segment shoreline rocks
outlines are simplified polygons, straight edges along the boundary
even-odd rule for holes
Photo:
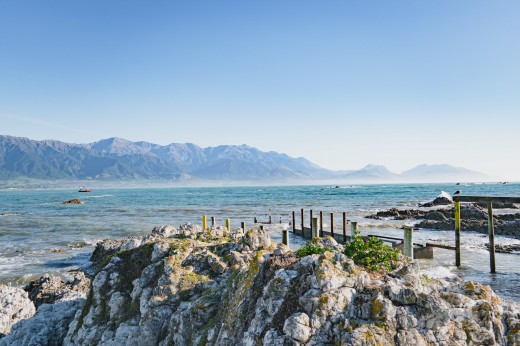
[[[66,300],[73,300],[79,298],[85,298],[86,294],[90,287],[90,279],[81,271],[76,271],[72,281],[65,282],[56,276],[45,274],[40,278],[29,283],[24,289],[28,294],[30,299],[34,304],[37,310],[42,304],[53,304],[59,301]]]
[[[387,219],[394,220],[418,220],[414,227],[436,230],[453,230],[455,222],[453,205],[429,210],[407,209],[402,209],[392,208],[386,211],[381,211],[373,215],[366,216],[366,218],[383,220]],[[488,233],[488,218],[487,205],[483,208],[477,203],[461,203],[461,226],[464,231],[473,231],[481,233]],[[500,235],[506,235],[520,239],[520,212],[513,214],[494,214],[493,218],[495,234]],[[447,204],[448,199],[440,194],[433,202],[421,205],[421,207],[438,203],[442,203],[442,201],[434,202],[440,199],[444,200]],[[493,208],[498,209],[503,207],[507,209],[514,209],[514,204],[498,204],[493,204]]]
[[[8,335],[0,339],[0,346],[16,344],[111,345],[330,345],[336,344],[355,345],[464,345],[468,343],[492,345],[513,345],[520,342],[520,310],[517,305],[503,301],[487,286],[454,278],[449,280],[431,279],[421,274],[416,263],[400,263],[390,272],[371,272],[357,265],[342,252],[343,247],[330,237],[313,241],[319,247],[330,249],[324,253],[298,257],[283,245],[272,243],[267,232],[218,229],[203,230],[190,226],[191,231],[182,235],[159,230],[150,236],[101,242],[95,259],[98,267],[85,298],[55,300],[63,286],[50,277],[41,278],[31,291],[42,301],[34,316],[15,324]]]

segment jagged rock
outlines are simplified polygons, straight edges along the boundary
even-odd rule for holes
[[[402,210],[395,208],[391,208],[390,210],[378,212],[374,215],[370,215],[365,218],[374,219],[392,219],[397,220],[418,219],[424,217],[426,211],[418,210]]]
[[[268,248],[271,244],[271,240],[269,235],[267,231],[263,230],[252,230],[247,232],[241,240],[244,250],[249,251],[255,251],[262,248]]]
[[[137,247],[118,252],[95,274],[88,297],[82,309],[70,308],[75,314],[64,339],[61,327],[53,321],[48,328],[60,331],[54,334],[35,331],[41,344],[88,345],[280,345],[396,345],[462,345],[467,343],[493,345],[515,344],[520,338],[520,307],[504,302],[487,286],[454,278],[449,281],[432,279],[422,276],[416,263],[401,263],[391,272],[368,272],[342,253],[329,238],[315,242],[331,250],[301,258],[293,254],[276,255],[267,232],[252,229],[243,238],[229,242],[227,237],[220,241],[202,236],[197,239],[158,237]],[[21,344],[30,338],[32,328],[16,328],[14,333],[2,339]],[[42,304],[35,317],[25,321],[22,325],[37,326],[49,304]],[[64,325],[68,317],[63,317]]]
[[[520,244],[495,244],[495,252],[500,253],[507,253],[520,252]],[[485,245],[488,250],[490,246],[489,243],[486,243]]]
[[[330,236],[327,236],[323,238],[314,238],[312,241],[315,245],[321,248],[330,249],[332,249],[338,252],[342,253],[344,250],[344,246],[338,243],[335,239]]]
[[[65,201],[64,200],[63,204],[81,204],[82,202],[78,199],[73,199]]]
[[[179,229],[183,236],[188,237],[193,235],[194,236],[202,232],[204,232],[203,231],[200,226],[191,223],[187,223],[180,226]]]
[[[212,226],[208,231],[210,236],[213,238],[221,238],[227,236],[229,232],[228,233],[228,229],[224,226]]]
[[[13,325],[20,321],[28,318],[34,315],[35,311],[35,307],[33,303],[29,298],[27,292],[26,292],[19,288],[8,286],[0,286],[0,333],[5,334],[9,333]]]
[[[157,226],[152,230],[152,234],[155,234],[163,236],[168,237],[172,235],[176,235],[180,233],[179,232],[174,226],[168,225],[166,226]]]
[[[311,329],[309,326],[310,321],[308,315],[304,313],[300,312],[292,315],[286,319],[283,328],[283,332],[295,340],[302,343],[306,343],[309,339],[311,335]]]
[[[69,329],[69,325],[85,303],[85,299],[81,298],[71,300],[61,301],[54,304],[44,304],[40,306],[33,317],[28,319],[23,320],[14,325],[10,334],[0,340],[0,346],[50,345],[62,345]]]
[[[418,206],[423,207],[432,207],[436,206],[449,205],[453,204],[453,198],[447,193],[443,191],[441,191],[441,193],[431,202],[425,203],[421,205]]]
[[[90,261],[93,262],[93,268],[97,270],[103,265],[107,263],[103,263],[120,250],[122,246],[130,242],[134,238],[122,238],[120,239],[106,239],[101,241],[97,243],[93,252],[90,258]]]
[[[86,294],[90,287],[90,279],[84,275],[85,273],[79,271],[75,273],[72,281],[64,282],[59,277],[46,274],[38,279],[29,283],[25,288],[29,295],[29,297],[33,302],[37,309],[43,304],[53,304],[57,301],[64,300],[73,300],[79,298],[85,298]]]

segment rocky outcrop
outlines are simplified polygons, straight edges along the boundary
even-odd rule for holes
[[[27,344],[35,340],[43,344],[86,345],[398,345],[513,345],[520,342],[520,308],[502,301],[489,287],[472,282],[437,280],[421,275],[416,264],[398,263],[391,272],[370,272],[357,265],[343,253],[343,247],[330,238],[313,241],[315,245],[329,251],[299,258],[282,245],[272,243],[267,232],[254,229],[245,233],[241,230],[213,229],[194,234],[193,238],[179,235],[147,238],[139,246],[115,252],[95,274],[87,298],[68,310],[69,314],[64,317],[61,303],[41,305],[35,317],[18,324],[10,335],[0,340],[0,344]],[[51,323],[56,332],[52,335],[35,330],[45,318],[52,320],[53,316],[59,319],[61,324]],[[65,336],[63,326],[70,320]]]
[[[85,298],[78,298],[71,300],[65,300],[68,298],[64,298],[52,304],[42,304],[38,309],[33,317],[21,321],[13,326],[10,334],[5,337],[0,339],[0,346],[13,346],[62,345],[63,341],[66,336],[70,325],[78,311],[80,311],[85,302]]]
[[[488,233],[488,215],[487,210],[476,206],[472,204],[461,204],[461,228],[466,231],[473,231],[483,233]],[[455,224],[453,207],[448,209],[441,209],[428,211],[424,216],[424,220],[415,225],[417,227],[438,230],[453,230]],[[520,214],[494,214],[493,219],[495,234],[510,236],[520,238]]]
[[[73,200],[68,200],[61,203],[65,204],[81,204],[82,202],[78,199],[71,199]]]
[[[453,207],[447,207],[428,210],[418,210],[414,209],[408,210],[404,210],[393,208],[386,211],[382,211],[366,217],[373,219],[410,220],[420,220],[415,225],[415,227],[437,230],[453,230],[455,224]],[[487,206],[484,208],[475,203],[461,203],[461,226],[463,230],[484,233],[488,233],[488,217]],[[520,238],[520,213],[514,214],[493,214],[495,234],[504,235]],[[510,209],[510,204],[502,205]],[[445,198],[445,197],[440,196],[435,199]],[[500,207],[500,204],[496,204]]]
[[[29,295],[30,300],[33,302],[37,309],[43,304],[52,304],[62,300],[73,300],[77,298],[84,298],[90,287],[90,280],[81,270],[74,273],[74,280],[65,282],[59,277],[46,274],[38,279],[28,284],[25,288]]]
[[[0,337],[10,332],[13,325],[20,321],[28,318],[34,315],[35,311],[35,306],[29,298],[27,292],[26,292],[19,288],[8,286],[0,286]]]
[[[520,244],[494,244],[495,250],[495,252],[500,253],[511,253],[520,254]],[[485,245],[488,250],[490,246],[487,242]]]
[[[431,202],[424,203],[419,205],[421,207],[431,207],[449,205],[453,204],[453,199],[450,194],[447,193],[443,191],[441,191],[441,193]]]
[[[367,216],[366,218],[375,219],[386,219],[399,220],[418,219],[423,218],[426,212],[421,210],[403,210],[395,208],[391,208],[390,210],[377,212],[376,214]]]

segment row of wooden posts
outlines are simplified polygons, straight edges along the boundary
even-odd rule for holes
[[[496,267],[494,237],[494,228],[492,203],[520,203],[520,198],[514,197],[496,197],[474,196],[454,196],[455,239],[455,260],[457,268],[461,266],[461,221],[460,202],[470,202],[475,203],[482,202],[487,203],[488,209],[488,225],[489,243],[490,265],[490,273],[496,273]],[[310,210],[310,223],[311,237],[324,237],[324,229],[323,225],[324,219],[323,212],[319,211],[319,219],[313,215],[313,210]],[[413,258],[413,227],[405,227],[403,240],[404,246],[404,254],[409,257]],[[351,221],[351,235],[347,237],[347,224],[348,222],[346,212],[342,212],[343,217],[342,242],[345,243],[353,237],[357,232],[358,222]],[[334,213],[330,212],[330,235],[337,240],[334,231]],[[302,207],[301,212],[301,236],[305,236],[305,227],[304,210]],[[292,223],[293,233],[297,235],[296,222],[296,212],[292,210]],[[289,245],[288,230],[283,230],[282,237],[283,244]],[[207,218],[204,214],[202,218],[203,229],[207,230]],[[453,248],[446,246],[431,244],[425,245],[444,248]],[[225,219],[225,225],[230,230],[230,219]],[[215,217],[211,217],[212,227],[217,223]],[[241,229],[246,230],[245,222],[241,222]],[[259,229],[264,229],[262,224]]]
[[[289,230],[286,229],[282,230],[282,243],[286,245],[289,245],[289,238],[288,231]],[[208,227],[207,222],[207,216],[203,214],[202,219],[202,227],[205,231]],[[231,223],[229,218],[225,218],[225,225],[228,230],[232,229],[231,228]],[[211,226],[216,226],[216,219],[215,217],[211,217]],[[241,227],[244,232],[246,231],[246,224],[245,222],[241,222]],[[260,230],[264,230],[264,226],[260,224],[259,228]]]
[[[346,212],[342,212],[343,220],[343,242],[347,242],[347,223],[351,220],[347,220],[347,216]],[[323,213],[321,210],[319,213],[319,225],[320,223],[319,232],[315,236],[323,237],[324,226],[324,220]],[[310,210],[310,227],[312,236],[314,237],[315,234],[312,231],[314,228],[317,232],[317,223],[315,228],[313,225],[314,219],[318,222],[318,218],[313,218],[313,210]],[[332,211],[330,214],[331,223],[330,224],[330,232],[332,237],[334,237],[334,214]],[[292,210],[292,221],[293,233],[297,233],[296,224],[296,212]],[[305,227],[304,214],[304,210],[302,207],[301,212],[301,230],[303,236],[304,234]],[[351,221],[351,233],[353,236],[356,231],[357,233],[357,222]]]
[[[342,235],[341,239],[336,239],[334,231],[334,213],[330,212],[330,236],[343,243],[346,243],[358,234],[358,222],[348,220],[346,211],[342,213]],[[324,237],[324,216],[322,211],[319,212],[319,218],[314,216],[313,210],[309,210],[310,218],[310,224],[311,236],[312,238],[319,237]],[[403,240],[404,250],[404,255],[413,258],[413,227],[404,227],[404,236]],[[301,217],[301,236],[305,236],[305,225],[304,210],[303,207],[300,211]],[[296,223],[296,212],[292,210],[292,221],[293,233],[297,234]],[[347,236],[347,225],[350,221],[350,236]],[[318,221],[319,223],[319,229],[318,226]]]
[[[318,231],[318,218],[313,217],[313,211],[310,209],[311,223],[311,238],[324,237],[323,218],[323,212],[320,211],[320,227]],[[413,228],[409,227],[405,227],[404,234],[404,255],[413,258]],[[349,221],[346,217],[346,212],[343,212],[343,243],[345,243],[354,237],[358,231],[358,223],[354,221],[351,222],[351,232],[350,236],[347,236],[347,224]],[[282,243],[289,246],[289,233],[287,229],[282,229]],[[332,237],[334,238],[334,214],[330,212],[331,220],[330,232]],[[208,229],[207,216],[203,214],[202,219],[202,226],[203,230]],[[295,221],[295,213],[293,210],[292,215],[293,234],[297,234],[297,232]],[[301,236],[304,236],[304,209],[301,209],[302,223]],[[231,224],[230,219],[226,217],[225,222],[226,228],[231,229]],[[216,226],[216,218],[211,216],[211,226]],[[246,223],[241,221],[241,227],[245,233],[246,230]],[[259,229],[263,230],[264,226],[260,224]]]

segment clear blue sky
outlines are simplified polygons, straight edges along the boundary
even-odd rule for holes
[[[157,143],[192,142],[204,147],[222,144],[247,144],[266,151],[273,150],[307,158],[324,167],[332,169],[357,169],[368,163],[384,164],[396,173],[421,163],[447,163],[520,181],[520,1],[337,1],[331,0],[319,1],[122,1],[108,0],[46,1],[2,0],[0,4],[0,134],[85,143],[113,136]]]

